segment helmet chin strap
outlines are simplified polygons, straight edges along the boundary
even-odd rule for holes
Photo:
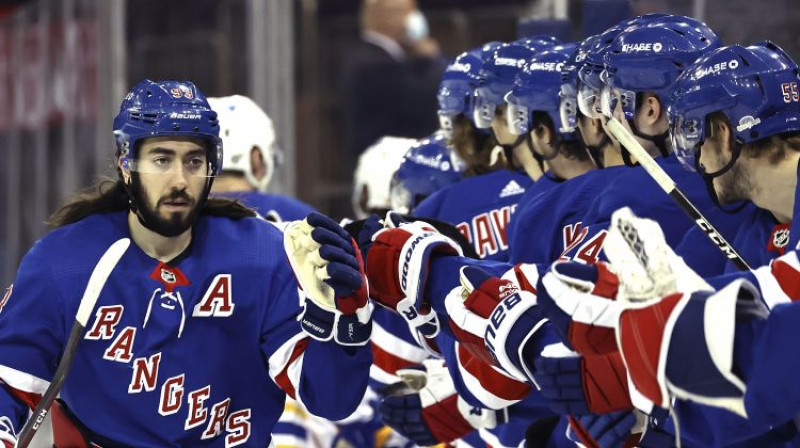
[[[632,119],[627,119],[630,128],[635,136],[651,142],[655,145],[662,157],[667,157],[670,153],[667,147],[667,141],[669,137],[669,130],[655,135],[646,135],[639,131]],[[626,166],[632,167],[638,164],[632,161],[630,153],[621,144],[621,155]]]
[[[728,163],[719,170],[712,173],[708,173],[703,165],[700,164],[700,152],[699,148],[695,160],[695,167],[697,172],[701,174],[708,193],[714,203],[719,209],[728,214],[736,214],[749,204],[745,200],[739,205],[733,208],[727,208],[722,205],[713,184],[713,180],[731,170],[741,154],[741,146],[738,142],[733,142],[733,147],[731,159]]]
[[[602,152],[601,152],[603,148],[610,144],[610,139],[607,134],[603,131],[603,135],[600,141],[597,145],[591,145],[585,144],[586,149],[597,168],[605,168]]]

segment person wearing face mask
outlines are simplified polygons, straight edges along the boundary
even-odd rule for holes
[[[343,121],[343,173],[353,173],[359,153],[385,134],[418,139],[431,134],[437,129],[436,91],[447,62],[441,57],[438,44],[429,34],[427,21],[414,0],[362,0],[359,17],[360,39],[348,49],[339,80],[339,105]]]

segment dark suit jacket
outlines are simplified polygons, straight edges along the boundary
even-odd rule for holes
[[[339,99],[343,121],[343,156],[345,173],[352,174],[359,154],[382,136],[388,135],[413,138],[422,138],[434,132],[438,127],[436,92],[445,66],[444,59],[407,59],[403,61],[397,61],[381,47],[360,39],[350,50],[344,64],[340,80]]]

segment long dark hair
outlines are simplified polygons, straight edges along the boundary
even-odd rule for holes
[[[463,114],[459,114],[454,121],[453,130],[453,137],[451,141],[457,155],[465,162],[466,166],[463,174],[467,177],[486,173],[503,168],[507,169],[511,166],[503,159],[494,164],[491,163],[492,150],[497,144],[494,138],[491,134],[483,134],[478,131],[467,117]]]
[[[93,214],[125,211],[129,210],[129,199],[122,180],[120,179],[115,180],[107,178],[76,194],[67,204],[62,206],[49,217],[47,224],[50,228],[56,228],[77,222]],[[236,200],[225,198],[209,197],[201,210],[201,215],[218,216],[239,219],[246,217],[256,217],[256,212]]]

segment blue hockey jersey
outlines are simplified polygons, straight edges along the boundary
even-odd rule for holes
[[[283,410],[287,393],[304,403],[311,412],[330,419],[341,419],[354,411],[365,391],[372,358],[368,347],[345,349],[333,343],[312,340],[303,333],[296,319],[301,309],[297,285],[283,251],[282,234],[273,226],[255,217],[236,220],[202,215],[194,225],[192,244],[178,257],[167,264],[157,261],[132,244],[107,280],[77,350],[74,363],[60,395],[68,409],[87,429],[90,437],[102,446],[166,447],[171,446],[269,446],[271,430]],[[35,398],[45,391],[60,358],[87,280],[98,258],[114,240],[130,236],[125,212],[94,215],[56,230],[37,242],[22,261],[16,281],[3,303],[0,318],[0,416],[9,417],[18,432],[27,416],[27,408],[10,394]]]
[[[507,260],[509,247],[507,228],[517,204],[527,190],[533,185],[533,181],[523,173],[504,170],[497,171],[465,179],[440,190],[428,197],[414,209],[413,214],[419,217],[429,217],[454,224],[475,249],[477,254],[482,258],[497,260]]]
[[[788,246],[789,232],[789,224],[780,224],[769,211],[750,205],[747,210],[737,214],[737,219],[742,219],[740,228],[730,243],[742,257],[753,269],[766,265],[775,258],[783,254]],[[699,227],[693,226],[689,231],[675,250],[678,255],[682,256],[689,266],[702,277],[707,277],[719,275],[725,272],[739,272],[738,267],[724,256]]]
[[[549,263],[558,259],[564,251],[564,247],[571,247],[581,236],[584,231],[580,217],[584,215],[588,207],[597,197],[600,191],[606,187],[612,180],[624,173],[625,167],[609,167],[604,169],[592,170],[562,183],[520,204],[511,236],[511,262],[516,263]]]
[[[562,245],[564,257],[592,263],[603,257],[601,249],[613,212],[623,207],[630,207],[637,216],[653,219],[659,223],[664,233],[666,241],[673,248],[678,246],[681,240],[689,230],[695,224],[680,208],[658,185],[642,167],[626,168],[604,189],[599,193],[582,218],[569,225],[581,228],[579,234],[577,229],[571,231],[577,236],[567,245]],[[674,155],[657,159],[657,162],[698,209],[729,242],[742,224],[742,216],[746,216],[752,209],[742,211],[737,215],[731,215],[724,212],[713,203],[700,176],[684,169]]]
[[[226,197],[239,200],[247,206],[253,208],[263,217],[274,222],[284,222],[304,219],[309,213],[315,211],[313,207],[297,199],[283,195],[262,193],[257,191],[250,191],[248,192],[239,192],[215,193],[214,196]]]

